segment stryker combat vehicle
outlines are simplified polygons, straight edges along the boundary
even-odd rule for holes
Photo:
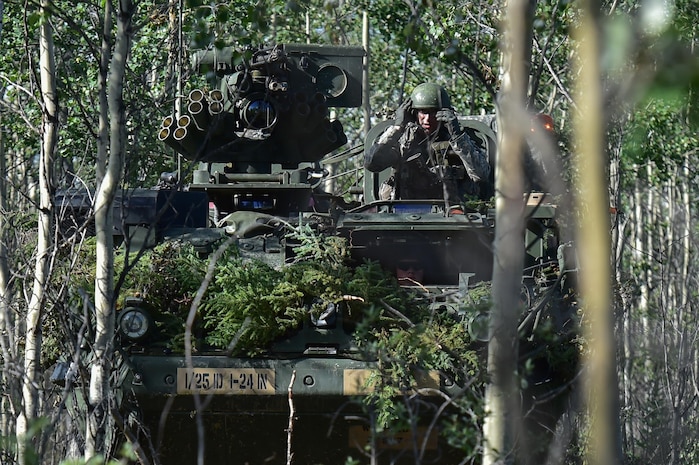
[[[183,182],[175,175],[165,175],[159,188],[121,191],[115,202],[115,233],[132,253],[168,241],[188,241],[203,258],[210,257],[230,237],[243,260],[258,260],[277,268],[304,257],[298,252],[299,240],[286,229],[305,225],[318,234],[346,240],[349,266],[375,262],[390,275],[407,260],[421,264],[422,280],[402,282],[405,291],[428,303],[429,311],[449,314],[479,352],[485,349],[484,312],[464,313],[463,304],[472,288],[491,279],[493,263],[494,211],[486,206],[450,216],[441,200],[379,201],[378,187],[388,173],[367,173],[352,189],[358,196],[353,202],[327,193],[322,186],[330,165],[362,150],[336,151],[348,142],[341,123],[331,118],[329,108],[361,106],[363,48],[308,45],[280,45],[240,53],[231,49],[198,51],[191,62],[197,71],[216,75],[219,87],[190,89],[183,114],[165,117],[157,137],[194,166]],[[155,343],[159,310],[149,304],[147,295],[128,296],[118,312],[118,333],[124,359],[121,389],[130,406],[148,427],[158,463],[196,463],[201,446],[207,463],[286,463],[289,454],[295,463],[343,463],[348,456],[367,463],[459,463],[464,451],[447,445],[434,418],[450,403],[445,398],[462,396],[469,385],[449,374],[432,369],[416,369],[412,384],[395,395],[416,400],[425,415],[401,431],[377,433],[370,405],[364,402],[380,363],[368,357],[354,333],[361,320],[350,301],[320,302],[321,313],[309,311],[304,322],[248,356],[202,344],[187,353]],[[555,206],[545,194],[529,195],[522,304],[532,307],[537,299],[535,280],[556,283],[561,271]],[[496,140],[494,118],[465,117],[460,120],[471,138],[494,160]],[[366,149],[390,121],[377,125],[366,138]],[[320,297],[307,294],[309,309]]]

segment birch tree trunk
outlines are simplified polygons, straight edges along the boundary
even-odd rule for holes
[[[496,169],[496,226],[494,246],[494,260],[492,289],[493,305],[489,327],[488,368],[489,381],[485,395],[484,450],[483,465],[515,463],[517,442],[521,423],[521,406],[517,371],[518,349],[518,339],[517,328],[520,315],[520,297],[524,252],[524,193],[523,160],[524,136],[522,129],[529,120],[525,108],[531,41],[531,20],[536,2],[525,0],[508,0],[505,15],[505,28],[503,35],[502,81],[498,104],[498,153]]]
[[[692,233],[689,211],[690,201],[688,192],[689,173],[686,164],[677,168],[676,175],[668,179],[668,238],[665,242],[668,246],[667,262],[668,272],[665,280],[668,290],[668,299],[660,305],[666,313],[667,323],[663,325],[663,335],[665,355],[666,387],[667,402],[670,415],[669,442],[669,457],[667,463],[673,465],[680,463],[684,439],[683,434],[686,413],[696,401],[691,392],[696,389],[696,385],[692,383],[691,374],[693,346],[697,336],[695,317],[688,310],[689,297],[688,292],[690,245],[689,239]]]
[[[123,86],[127,59],[131,45],[131,22],[135,9],[131,0],[118,0],[116,37],[110,62],[107,95],[109,121],[109,154],[107,164],[98,161],[98,172],[104,166],[104,176],[99,185],[95,200],[95,221],[97,245],[95,292],[96,330],[95,334],[94,355],[91,370],[86,438],[85,458],[89,459],[105,451],[106,442],[111,433],[110,406],[110,389],[109,378],[113,353],[113,343],[115,319],[114,308],[114,274],[112,205],[120,180],[127,145],[123,93]],[[105,6],[105,31],[111,22],[111,7],[108,0]]]
[[[0,434],[4,437],[10,436],[15,430],[15,420],[17,414],[14,410],[14,403],[12,399],[17,399],[17,383],[11,369],[17,361],[17,354],[14,335],[15,327],[15,319],[9,305],[13,298],[10,282],[11,278],[7,244],[10,225],[7,221],[4,214],[0,214],[0,355],[3,361],[0,377],[0,383],[7,387],[9,395],[3,397],[0,403]],[[9,198],[7,176],[1,176],[0,181],[0,212],[8,212]],[[4,136],[0,131],[0,172],[7,173],[7,165]],[[0,127],[2,127],[3,110],[0,108]],[[2,11],[0,7],[0,25],[2,22]]]
[[[616,325],[619,336],[616,349],[620,356],[619,389],[619,396],[620,410],[628,408],[630,404],[630,379],[627,375],[631,374],[631,356],[632,352],[631,343],[631,318],[632,306],[624,285],[624,273],[622,261],[627,242],[627,234],[624,233],[628,218],[621,212],[622,206],[621,194],[622,190],[621,182],[622,176],[621,159],[623,140],[623,134],[617,133],[608,145],[609,161],[609,190],[611,226],[610,240],[611,270],[613,295],[612,306],[614,313],[618,315]],[[620,425],[620,439],[622,443],[626,436],[626,422],[622,421]]]
[[[641,422],[636,407],[643,402],[638,397],[644,395],[642,390],[636,390],[637,377],[643,375],[643,370],[635,371],[634,366],[636,354],[643,349],[637,335],[646,333],[647,323],[645,315],[647,314],[649,294],[648,287],[648,268],[647,264],[650,256],[648,252],[648,235],[645,225],[652,224],[648,214],[652,211],[649,207],[652,203],[652,189],[648,188],[647,176],[650,174],[640,166],[634,165],[634,171],[639,175],[635,178],[633,193],[633,209],[629,212],[631,216],[628,222],[630,226],[631,264],[637,267],[625,270],[627,275],[635,277],[633,284],[639,291],[634,301],[634,315],[630,312],[625,315],[624,336],[624,370],[623,379],[624,407],[628,413],[624,425],[624,450],[631,456],[636,456],[635,447],[641,436],[640,429]]]
[[[16,429],[18,452],[18,465],[26,465],[27,429],[38,415],[38,391],[40,380],[38,375],[41,346],[41,326],[42,308],[44,304],[44,294],[50,271],[50,262],[52,210],[52,162],[57,139],[57,114],[58,106],[55,75],[56,71],[50,13],[49,0],[42,0],[40,4],[41,21],[40,30],[40,56],[39,60],[42,102],[42,140],[39,161],[39,195],[37,241],[34,281],[26,316],[26,331],[24,359],[24,376],[22,382],[22,408],[18,415]]]

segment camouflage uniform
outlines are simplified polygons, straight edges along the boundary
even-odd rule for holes
[[[394,168],[393,180],[396,199],[445,199],[449,206],[462,204],[464,196],[479,196],[479,182],[488,180],[490,169],[487,155],[463,131],[451,138],[448,131],[443,127],[431,137],[415,122],[410,121],[402,128],[396,125],[388,127],[379,137],[365,157],[365,167],[371,171],[378,172],[390,167]]]

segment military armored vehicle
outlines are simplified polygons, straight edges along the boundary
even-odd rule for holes
[[[330,107],[360,107],[363,48],[284,44],[241,52],[231,49],[195,52],[192,63],[196,70],[216,77],[218,87],[190,89],[182,114],[164,117],[157,137],[191,163],[192,170],[181,177],[165,173],[158,188],[121,191],[115,202],[115,233],[126,248],[134,253],[168,241],[187,241],[205,259],[229,238],[244,260],[258,260],[278,269],[299,258],[299,241],[284,225],[309,227],[316,234],[343,239],[347,243],[349,267],[373,262],[390,274],[408,262],[420,265],[422,276],[400,283],[433,311],[450,315],[478,351],[484,351],[486,313],[464,313],[464,301],[474,286],[491,280],[495,211],[485,203],[456,216],[449,213],[440,200],[379,201],[378,188],[389,173],[366,173],[352,191],[358,194],[354,202],[328,194],[322,187],[330,165],[362,150],[353,148],[337,152],[348,141],[340,121],[330,117]],[[201,346],[187,352],[154,343],[158,314],[145,295],[127,296],[118,314],[118,337],[124,362],[120,378],[124,404],[149,428],[153,457],[163,464],[194,463],[203,456],[207,463],[285,463],[292,455],[294,463],[343,463],[348,456],[366,463],[458,463],[464,456],[463,450],[449,445],[439,433],[435,415],[447,407],[444,398],[462,396],[468,386],[447,373],[428,369],[415,371],[413,384],[395,395],[433,406],[413,426],[379,434],[366,397],[381,363],[367,356],[355,334],[360,319],[346,302],[321,302],[321,314],[310,312],[302,322],[250,356],[226,349]],[[555,205],[546,194],[529,195],[525,258],[523,305],[534,307],[536,279],[556,284],[561,272]],[[496,136],[493,117],[463,117],[460,123],[494,161]],[[367,148],[389,122],[378,124],[367,137]]]

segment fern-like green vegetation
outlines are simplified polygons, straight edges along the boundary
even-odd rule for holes
[[[445,304],[427,293],[401,288],[395,277],[375,262],[349,265],[347,246],[341,238],[316,234],[309,227],[299,226],[286,238],[296,244],[294,257],[283,267],[276,269],[262,262],[242,257],[235,246],[228,247],[212,265],[209,257],[200,257],[188,242],[172,241],[161,244],[139,256],[120,251],[115,257],[115,280],[119,283],[116,304],[117,316],[127,304],[127,297],[139,297],[157,324],[156,334],[147,343],[149,350],[161,350],[165,353],[183,353],[185,324],[191,311],[197,312],[193,330],[194,348],[199,354],[225,351],[238,356],[264,355],[274,342],[296,332],[312,315],[319,316],[331,303],[341,310],[344,323],[353,329],[352,336],[360,352],[354,356],[376,361],[378,369],[369,380],[369,394],[361,398],[365,406],[375,412],[378,428],[392,431],[411,427],[414,417],[416,375],[434,370],[462,389],[461,394],[450,400],[448,412],[440,414],[440,427],[455,447],[472,451],[477,450],[482,412],[482,392],[485,381],[484,344],[473,340],[465,325],[470,316],[488,313],[490,306],[490,283],[483,283]],[[546,306],[568,304],[560,298],[538,308],[542,316],[523,339],[531,352],[522,359],[522,388],[527,389],[526,377],[543,361],[549,366],[564,373],[564,381],[574,378],[577,347],[547,316]],[[57,275],[69,276],[68,301],[75,314],[80,312],[94,288],[94,243],[86,242],[76,258]],[[193,307],[198,292],[203,296],[197,308]],[[208,266],[213,266],[211,280],[206,279]]]
[[[346,319],[371,326],[372,331],[359,335],[378,337],[381,332],[404,327],[406,321],[418,321],[426,317],[436,324],[441,322],[427,311],[429,301],[399,287],[394,276],[382,269],[378,263],[369,262],[349,267],[345,242],[338,237],[317,235],[301,226],[290,235],[290,240],[298,240],[294,259],[286,266],[276,269],[260,261],[241,258],[233,245],[216,261],[212,281],[205,284],[202,302],[197,311],[195,334],[199,337],[199,348],[226,349],[233,339],[237,339],[235,354],[254,355],[263,352],[274,340],[299,327],[311,314],[319,315],[329,303],[342,304]],[[181,350],[185,322],[196,294],[203,283],[210,258],[200,257],[191,245],[183,241],[168,241],[140,254],[128,254],[121,250],[115,255],[115,279],[117,284],[116,315],[126,306],[127,297],[140,298],[156,322],[158,331],[156,343],[175,351]],[[87,241],[78,252],[78,257],[58,275],[69,276],[70,305],[74,310],[83,308],[84,300],[94,293],[95,241]],[[357,342],[368,350],[367,340]]]
[[[260,262],[244,262],[239,259],[225,260],[217,266],[214,281],[207,291],[203,306],[204,327],[209,330],[207,342],[216,348],[226,348],[238,334],[238,341],[235,348],[237,353],[246,352],[251,355],[261,352],[272,341],[300,324],[306,313],[304,307],[304,294],[296,283],[286,281],[284,272],[276,270]],[[242,327],[246,321],[250,323]]]

